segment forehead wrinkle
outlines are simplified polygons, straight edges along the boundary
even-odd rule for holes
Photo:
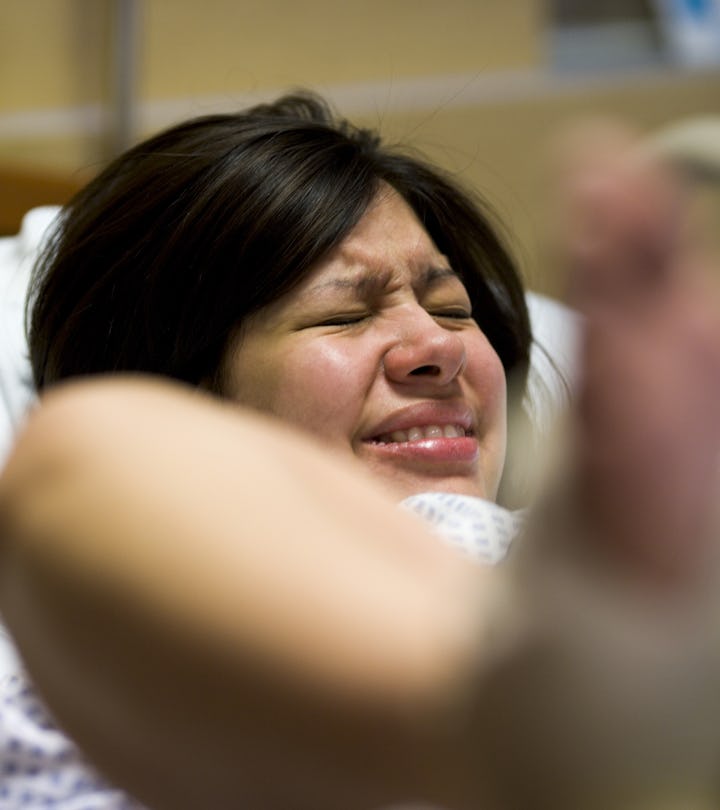
[[[347,276],[340,275],[317,283],[306,291],[309,298],[328,290],[349,291],[353,292],[359,297],[363,297],[375,295],[381,292],[389,286],[393,275],[392,271],[388,269],[379,271],[375,270],[364,269]]]
[[[358,272],[347,277],[338,276],[319,283],[308,290],[308,295],[313,296],[327,290],[351,291],[360,299],[369,299],[380,295],[392,287],[397,275],[391,268],[376,269],[364,268]],[[422,294],[431,286],[446,279],[456,279],[462,283],[459,274],[448,266],[430,266],[414,276],[411,283],[414,291],[418,294]]]
[[[380,271],[388,267],[407,266],[411,271],[435,263],[440,254],[427,233],[419,227],[417,231],[413,228],[409,233],[404,230],[398,233],[385,223],[381,224],[386,228],[379,236],[376,232],[377,227],[373,226],[373,235],[356,230],[337,248],[337,257],[349,267],[358,266],[372,270]]]

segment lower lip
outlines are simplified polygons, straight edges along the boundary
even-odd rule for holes
[[[442,437],[403,442],[382,443],[376,442],[371,442],[367,445],[376,453],[390,458],[411,460],[434,463],[458,463],[471,464],[477,461],[479,454],[479,447],[476,437],[460,437],[452,438]]]

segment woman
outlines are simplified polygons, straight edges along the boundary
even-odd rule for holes
[[[123,371],[147,372],[174,378],[298,426],[343,456],[356,457],[397,500],[429,490],[496,499],[506,453],[506,374],[514,373],[518,394],[522,393],[528,362],[530,334],[522,287],[514,265],[484,213],[456,184],[416,158],[385,148],[374,134],[335,120],[326,105],[314,95],[296,95],[234,115],[213,116],[184,123],[135,147],[112,164],[68,205],[35,276],[29,345],[36,384],[40,391],[72,376]],[[485,554],[498,557],[503,548],[490,548]]]
[[[505,372],[526,372],[529,337],[520,284],[492,232],[463,195],[423,164],[386,153],[370,137],[331,124],[315,100],[294,98],[235,117],[191,122],[132,150],[87,189],[69,209],[36,290],[31,336],[33,364],[39,387],[79,374],[129,370],[171,375],[307,429],[337,451],[328,457],[306,439],[241,410],[210,403],[203,397],[132,382],[73,388],[51,397],[15,453],[0,493],[7,535],[0,605],[18,636],[30,668],[58,716],[108,773],[156,807],[241,806],[367,807],[416,798],[453,807],[522,806],[510,774],[519,766],[533,789],[540,775],[517,749],[517,718],[505,733],[502,718],[518,696],[543,695],[531,667],[504,692],[496,678],[525,642],[506,606],[508,582],[447,553],[355,472],[355,458],[396,498],[432,490],[494,499],[506,454]],[[632,426],[612,435],[590,418],[580,421],[590,440],[577,461],[581,538],[588,526],[638,552],[645,570],[678,567],[644,544],[652,523],[641,517],[627,540],[617,495],[643,490],[619,462],[632,445],[647,459],[648,449],[635,413]],[[613,403],[606,375],[585,384],[594,401]],[[674,443],[675,466],[696,473],[701,464]],[[648,202],[653,181],[640,177],[634,196]],[[667,226],[666,194],[650,206]],[[567,525],[549,517],[546,527],[568,540]],[[606,301],[625,293],[621,280],[606,285]],[[573,806],[578,785],[552,800]],[[678,330],[663,324],[655,331],[668,342]],[[615,349],[606,354],[620,370],[627,359]],[[677,523],[668,535],[667,551],[685,527]],[[604,453],[601,466],[591,451],[601,437]],[[628,247],[612,232],[607,244]]]
[[[398,495],[441,488],[495,498],[504,461],[505,374],[512,374],[519,396],[524,389],[531,337],[522,287],[517,271],[487,218],[461,189],[431,166],[382,146],[376,135],[335,120],[320,99],[309,95],[287,97],[240,114],[197,119],[167,131],[123,155],[72,201],[37,277],[29,346],[38,389],[70,376],[111,371],[137,371],[166,375],[291,421],[362,459],[379,477],[397,478]],[[431,425],[481,435],[455,436],[445,443],[450,454],[483,457],[470,463],[472,483],[453,481],[437,486],[443,464],[424,466],[399,447],[383,448],[378,439],[400,429]],[[445,412],[391,416],[394,411],[428,398],[454,403],[462,413]],[[478,422],[488,396],[493,402],[487,425]],[[414,357],[412,348],[425,340],[429,355]],[[372,384],[383,356],[386,380]],[[397,470],[409,463],[408,481]]]

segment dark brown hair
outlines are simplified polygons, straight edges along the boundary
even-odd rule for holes
[[[159,374],[221,390],[219,370],[230,341],[245,317],[292,289],[357,224],[382,182],[390,185],[405,199],[468,288],[475,318],[500,357],[507,372],[515,371],[524,386],[531,337],[523,290],[516,268],[480,203],[437,169],[415,157],[383,146],[376,134],[337,120],[323,101],[312,94],[296,94],[231,115],[214,115],[188,121],[144,141],[115,160],[70,202],[62,213],[57,229],[35,270],[29,315],[29,345],[37,389],[71,376],[125,370]]]

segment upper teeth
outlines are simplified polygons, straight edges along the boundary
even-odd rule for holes
[[[443,426],[437,425],[432,425],[412,427],[407,430],[395,430],[390,433],[379,436],[377,440],[382,443],[404,442],[443,437],[450,438],[464,437],[467,434],[465,428],[459,425],[448,424]]]

